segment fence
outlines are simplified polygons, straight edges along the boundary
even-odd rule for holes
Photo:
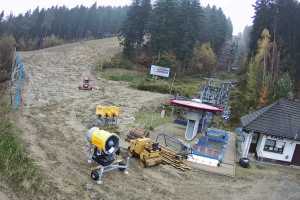
[[[25,68],[23,63],[22,62],[20,55],[15,50],[14,58],[12,66],[11,83],[11,103],[12,107],[14,110],[18,110],[21,106],[23,102],[22,96],[23,92],[24,85],[25,79]]]

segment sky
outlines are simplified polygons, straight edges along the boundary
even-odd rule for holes
[[[207,5],[208,3],[211,5],[215,5],[222,8],[226,16],[230,17],[231,20],[233,24],[234,29],[234,33],[235,35],[239,33],[239,32],[243,32],[245,26],[247,25],[251,25],[253,20],[252,18],[254,15],[254,9],[252,5],[254,5],[255,1],[256,0],[202,0],[200,1],[202,5]]]
[[[0,11],[4,10],[7,15],[12,12],[13,14],[25,13],[27,10],[32,9],[38,6],[41,8],[48,8],[54,5],[65,5],[68,7],[74,7],[82,4],[86,6],[90,6],[96,1],[98,5],[102,5],[107,6],[107,5],[116,6],[122,6],[130,4],[131,0],[0,0]],[[211,5],[215,5],[222,8],[226,16],[230,17],[232,21],[234,28],[234,34],[236,34],[243,31],[244,27],[252,24],[252,18],[254,15],[254,11],[252,6],[256,0],[200,0],[201,5],[205,6],[209,3]]]

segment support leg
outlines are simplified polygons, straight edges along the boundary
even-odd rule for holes
[[[98,179],[97,184],[102,184],[103,183],[102,178],[103,173],[104,169],[102,166],[99,170],[99,181]]]

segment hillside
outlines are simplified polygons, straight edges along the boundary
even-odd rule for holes
[[[70,44],[42,50],[29,52],[21,52],[21,56],[26,67],[27,77],[27,83],[25,87],[23,115],[19,118],[18,125],[23,131],[23,137],[30,153],[34,159],[38,161],[38,165],[42,168],[57,187],[61,189],[70,197],[76,195],[79,199],[83,199],[86,195],[84,192],[86,184],[90,182],[89,171],[89,166],[86,162],[87,158],[85,154],[85,144],[84,136],[88,126],[93,119],[96,105],[107,105],[114,104],[122,107],[122,112],[120,129],[124,128],[127,124],[134,122],[133,116],[143,105],[147,105],[149,101],[154,101],[158,103],[165,96],[160,94],[155,94],[147,92],[137,92],[129,88],[123,83],[113,82],[100,79],[96,80],[97,90],[90,92],[77,90],[82,79],[82,75],[92,74],[91,69],[99,59],[106,59],[120,51],[117,38]]]

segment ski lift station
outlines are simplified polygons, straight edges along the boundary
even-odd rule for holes
[[[194,101],[181,100],[177,100],[175,99],[170,101],[171,105],[183,108],[185,111],[185,117],[187,121],[187,124],[185,134],[185,139],[189,141],[193,140],[196,136],[199,131],[203,132],[211,121],[213,116],[213,114],[223,112],[223,109],[222,109],[209,105]]]

